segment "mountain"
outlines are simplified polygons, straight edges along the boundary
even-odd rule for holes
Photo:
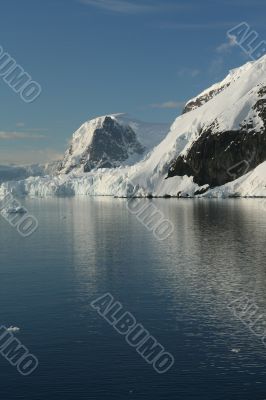
[[[163,139],[169,130],[170,125],[166,124],[151,124],[138,121],[131,118],[125,114],[115,114],[100,117],[87,121],[74,133],[70,145],[65,154],[63,161],[59,164],[58,172],[67,174],[71,172],[77,173],[88,172],[102,168],[114,168],[123,165],[131,165],[135,163],[145,156],[149,151]]]
[[[210,100],[214,97],[239,79],[241,78],[242,73],[251,69],[252,69],[253,63],[249,62],[246,64],[238,68],[231,70],[224,80],[220,82],[216,83],[210,87],[206,89],[194,98],[190,99],[186,104],[183,113],[185,113],[194,110],[201,106]]]
[[[55,173],[58,168],[58,163],[56,160],[55,162],[51,162],[43,165],[39,164],[35,164],[26,166],[14,165],[13,164],[9,165],[0,165],[0,182],[11,181],[16,181],[25,179],[29,177],[35,176],[39,176],[52,175]]]
[[[223,82],[205,93],[205,99],[197,113],[201,114],[201,123],[189,144],[183,153],[179,154],[170,167],[167,177],[180,176],[192,176],[195,183],[200,186],[207,185],[212,188],[223,185],[234,180],[251,171],[266,160],[266,57],[255,63],[249,63],[245,66],[231,72]],[[203,99],[204,95],[200,95],[197,99]],[[197,100],[189,104],[196,104]]]
[[[49,177],[32,177],[20,182],[5,182],[0,187],[0,193],[5,193],[8,189],[17,194],[24,193],[34,196],[104,195],[125,197],[134,196],[144,197],[169,195],[180,197],[204,196],[209,197],[266,196],[266,130],[265,126],[266,92],[266,56],[254,62],[250,62],[232,71],[223,81],[212,86],[187,103],[183,114],[177,118],[163,139],[164,132],[155,126],[147,125],[134,121],[123,115],[113,115],[102,117],[87,123],[75,134],[57,175]],[[106,152],[110,163],[106,168],[100,167]],[[85,168],[88,161],[90,168]]]

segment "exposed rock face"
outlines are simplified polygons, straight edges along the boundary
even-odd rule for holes
[[[80,162],[84,164],[84,172],[88,172],[97,167],[106,168],[111,168],[116,166],[128,159],[133,153],[142,154],[145,150],[138,141],[135,133],[130,126],[121,126],[116,121],[109,117],[106,117],[101,128],[96,129],[91,144],[85,152]]]
[[[144,148],[138,140],[135,131],[128,125],[122,125],[118,123],[116,119],[110,116],[106,116],[91,121],[84,125],[75,133],[71,144],[65,155],[64,159],[59,167],[58,172],[63,172],[67,174],[77,167],[82,172],[89,172],[96,168],[113,168],[119,166],[124,161],[128,159],[133,155],[140,155],[144,153]]]
[[[168,177],[189,175],[187,176],[193,176],[193,181],[201,186],[208,184],[211,188],[223,185],[238,178],[253,169],[266,160],[266,99],[262,98],[266,93],[266,87],[262,87],[258,92],[258,98],[260,98],[252,108],[253,117],[243,121],[238,130],[223,131],[219,131],[219,125],[218,121],[214,121],[210,126],[204,128],[200,133],[198,138],[191,146],[185,155],[180,155],[173,163],[169,169]]]
[[[151,123],[138,120],[126,114],[112,114],[99,117],[89,120],[82,124],[78,130],[73,135],[69,146],[57,170],[56,174],[67,174],[71,172],[77,175],[99,169],[106,169],[133,165],[144,158],[156,145],[158,145],[170,130],[170,124],[162,123]]]
[[[243,71],[248,69],[252,69],[252,62],[250,62],[240,68],[232,69],[224,80],[213,85],[209,88],[205,90],[197,96],[189,101],[185,106],[184,111],[183,109],[183,114],[191,111],[196,109],[200,107],[209,101],[229,87],[233,83],[241,79],[241,75]]]
[[[221,86],[217,88],[203,94],[188,102],[185,106],[183,113],[184,114],[198,108],[210,100],[215,96],[225,89],[225,88],[229,86],[229,83],[226,84]]]

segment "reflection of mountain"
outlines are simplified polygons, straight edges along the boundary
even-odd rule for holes
[[[265,286],[266,282],[264,263],[265,256],[264,235],[265,218],[263,217],[257,200],[237,201],[223,201],[152,200],[164,214],[166,218],[170,218],[175,228],[173,233],[166,241],[160,242],[127,210],[126,199],[96,198],[71,199],[71,206],[64,204],[64,200],[59,200],[59,206],[63,203],[62,215],[66,215],[65,226],[65,233],[68,237],[67,244],[74,276],[76,295],[80,306],[79,310],[90,334],[98,335],[100,341],[104,341],[106,348],[110,345],[114,355],[121,344],[121,337],[114,332],[110,326],[91,310],[89,305],[91,300],[108,292],[128,310],[157,338],[173,353],[176,359],[176,364],[182,372],[182,379],[191,381],[191,375],[196,376],[218,368],[228,375],[231,368],[243,372],[243,359],[246,363],[254,358],[265,361],[262,352],[263,347],[259,339],[251,336],[250,332],[227,308],[229,301],[243,293],[253,293],[262,313],[266,310]],[[241,362],[232,356],[231,348],[241,348]],[[122,354],[132,362],[131,350],[125,348]],[[144,199],[136,202],[148,202]]]
[[[155,239],[148,250],[156,255],[157,262],[149,271],[150,279],[153,283],[153,291],[156,299],[155,303],[159,301],[169,319],[175,320],[177,324],[177,334],[176,351],[182,352],[181,348],[187,352],[188,358],[200,352],[210,353],[210,346],[217,356],[204,362],[198,369],[205,368],[212,363],[222,369],[228,361],[227,348],[238,348],[245,349],[248,362],[251,353],[253,357],[261,358],[264,347],[259,338],[252,336],[248,328],[237,319],[228,308],[229,303],[244,294],[248,295],[259,308],[258,315],[266,313],[266,297],[265,293],[266,279],[264,240],[264,235],[266,216],[262,217],[260,200],[254,200],[238,202],[233,200],[228,202],[203,200],[193,201],[180,200],[180,202],[157,200],[160,210],[174,223],[175,229],[168,241],[159,244]],[[224,350],[223,361],[219,360],[218,353]],[[184,370],[189,363],[186,358],[182,363]],[[234,368],[241,368],[241,365],[233,364]]]
[[[70,221],[73,231],[73,252],[74,264],[82,287],[87,287],[87,295],[90,296],[102,290],[103,292],[113,285],[115,290],[116,285],[125,274],[129,273],[128,267],[135,264],[137,258],[142,256],[144,252],[136,255],[131,245],[135,240],[140,243],[143,230],[142,226],[127,210],[125,201],[115,200],[111,198],[101,197],[96,200],[87,198],[79,199],[73,199],[73,213]],[[144,230],[144,234],[148,237],[149,233]],[[149,243],[142,243],[143,248]]]
[[[113,200],[109,198],[94,199],[73,200],[73,213],[68,222],[72,229],[73,261],[78,279],[83,295],[90,297],[97,293],[112,291],[124,300],[136,298],[136,302],[143,303],[153,313],[153,301],[171,302],[173,309],[191,315],[204,308],[206,313],[213,312],[217,313],[216,318],[227,318],[227,301],[241,292],[256,293],[258,302],[266,309],[266,299],[264,293],[266,278],[264,266],[263,239],[264,222],[262,220],[259,200],[238,203],[234,201],[226,202],[201,200],[194,202],[183,200],[166,202],[162,200],[154,201],[166,217],[171,219],[175,227],[174,233],[165,242],[158,242],[154,237],[126,208],[126,200]],[[178,310],[182,305],[183,311]],[[147,200],[135,200],[142,202]],[[210,309],[206,310],[207,305]]]
[[[163,253],[166,258],[168,253],[167,265],[174,264],[171,279],[178,281],[180,277],[185,278],[186,285],[193,285],[193,280],[198,286],[198,290],[204,294],[204,292],[213,291],[225,299],[233,293],[242,290],[249,292],[257,292],[259,296],[264,296],[264,290],[266,282],[266,272],[263,261],[265,254],[258,250],[263,248],[263,233],[265,222],[265,217],[261,221],[262,211],[261,200],[235,202],[234,200],[228,202],[200,200],[193,202],[181,200],[177,204],[174,200],[167,204],[158,202],[166,217],[173,221],[175,228],[174,232],[164,245]],[[190,289],[194,291],[195,287]],[[171,262],[174,257],[175,261]]]

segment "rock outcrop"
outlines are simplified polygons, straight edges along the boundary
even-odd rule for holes
[[[181,155],[174,161],[169,170],[168,177],[179,176],[193,176],[193,180],[200,186],[208,184],[211,188],[223,185],[236,179],[253,169],[266,160],[266,86],[262,86],[257,92],[257,101],[252,107],[252,116],[248,120],[244,119],[237,130],[228,130],[223,131],[219,130],[219,123],[216,119],[210,126],[205,127],[199,134],[198,138],[191,146],[185,155]]]

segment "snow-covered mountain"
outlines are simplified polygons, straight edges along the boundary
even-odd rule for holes
[[[116,114],[99,117],[85,122],[74,134],[69,147],[66,152],[63,160],[58,169],[58,172],[67,174],[71,172],[77,173],[88,172],[97,169],[118,167],[122,165],[132,165],[139,161],[156,145],[163,139],[170,129],[170,125],[166,124],[156,124],[146,123],[135,120],[124,114]]]
[[[185,113],[193,110],[201,106],[210,100],[218,94],[228,87],[234,82],[240,78],[243,72],[252,69],[253,63],[249,62],[244,65],[238,68],[231,70],[224,80],[220,82],[214,84],[210,87],[206,89],[198,95],[187,102],[183,111]]]
[[[208,112],[215,111],[211,120],[208,120],[200,126],[193,139],[182,153],[174,161],[169,170],[168,177],[179,176],[193,176],[193,180],[201,186],[208,184],[211,188],[223,185],[236,179],[247,173],[255,168],[266,160],[266,81],[258,83],[255,87],[249,88],[248,86],[246,93],[241,92],[241,97],[236,97],[235,89],[239,86],[241,87],[246,73],[244,73],[243,79],[239,81],[240,85],[231,83],[232,87],[219,96],[205,108]],[[228,96],[232,97],[234,102],[225,107],[225,102]],[[212,108],[213,104],[215,105],[215,109]]]
[[[11,190],[15,193],[26,193],[33,196],[62,195],[160,196],[169,195],[182,197],[193,196],[266,196],[266,56],[254,62],[250,62],[230,72],[224,81],[214,85],[189,102],[183,114],[176,119],[167,135],[146,155],[137,155],[141,160],[135,163],[130,161],[132,154],[122,162],[120,168],[107,168],[93,169],[86,173],[77,168],[75,173],[46,177],[29,178],[19,182],[5,182],[0,187],[0,192]],[[145,146],[140,134],[128,123],[122,125],[117,116],[107,116],[120,126],[130,126],[135,133],[138,143]],[[87,143],[81,146],[82,151],[88,151]]]

